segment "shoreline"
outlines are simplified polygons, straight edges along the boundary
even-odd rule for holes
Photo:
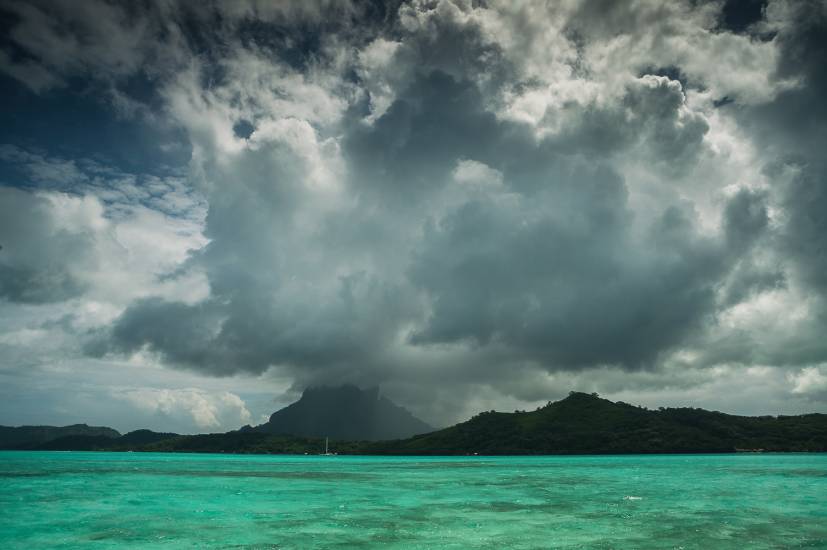
[[[321,453],[265,453],[230,451],[138,450],[90,449],[61,450],[49,449],[0,449],[0,454],[5,453],[108,453],[127,454],[131,453],[150,454],[210,455],[223,456],[229,455],[248,456],[323,457],[333,459],[340,457],[412,458],[503,458],[554,457],[623,457],[646,456],[726,456],[783,455],[810,455],[827,454],[827,451],[768,451],[756,452],[735,451],[719,452],[709,451],[687,452],[640,452],[618,453],[571,453],[521,454],[387,454],[361,453],[340,453],[333,455],[325,455]]]

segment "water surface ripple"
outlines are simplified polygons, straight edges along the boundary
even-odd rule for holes
[[[676,455],[561,457],[355,457],[56,452],[0,452],[0,545],[1,549],[64,548],[396,548],[403,549],[663,548],[706,549],[827,548],[827,454]]]

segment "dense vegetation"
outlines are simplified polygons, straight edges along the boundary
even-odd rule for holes
[[[827,451],[827,414],[769,417],[744,417],[690,408],[670,408],[653,411],[620,402],[615,403],[594,395],[572,392],[566,399],[552,403],[535,411],[510,413],[486,412],[456,426],[404,440],[382,443],[370,447],[367,451],[388,454],[547,454],[733,452],[737,450],[794,451]]]
[[[671,453],[732,452],[743,450],[827,452],[827,415],[743,417],[691,408],[668,408],[655,411],[619,402],[615,403],[589,394],[572,392],[567,398],[529,412],[516,411],[512,413],[484,412],[463,423],[441,430],[409,438],[390,441],[331,441],[331,451],[341,454],[460,455],[650,453]],[[67,435],[47,442],[13,447],[73,450],[125,450],[171,452],[220,452],[237,453],[318,454],[324,451],[324,439],[287,436],[247,430],[216,434],[185,436],[140,430],[118,437],[109,437],[100,433]]]
[[[12,427],[0,426],[0,449],[23,449],[34,448],[60,438],[79,436],[84,437],[100,437],[102,442],[106,444],[106,440],[121,437],[120,433],[113,429],[106,427],[96,427],[83,424],[76,424],[62,427],[46,426],[28,426]]]

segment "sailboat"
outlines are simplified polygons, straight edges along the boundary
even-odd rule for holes
[[[325,440],[325,451],[323,454],[323,456],[332,456],[336,454],[334,453],[329,452],[328,439],[328,437],[326,437]]]

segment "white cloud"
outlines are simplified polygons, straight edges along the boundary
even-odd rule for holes
[[[204,201],[190,191],[181,179],[135,176],[83,159],[75,161],[35,154],[13,146],[3,146],[0,153],[7,163],[18,166],[35,179],[38,186],[28,190],[0,187],[0,272],[0,322],[5,336],[0,342],[3,360],[10,366],[23,364],[34,365],[81,356],[86,334],[112,322],[132,300],[148,296],[161,296],[169,300],[196,303],[210,294],[205,273],[184,267],[191,253],[207,244],[203,231]],[[67,172],[53,167],[72,167]]]
[[[372,122],[385,113],[395,98],[395,92],[406,82],[405,65],[397,62],[396,56],[402,44],[398,42],[379,37],[369,44],[357,54],[358,64],[357,70],[370,101],[371,112],[367,118],[367,122]]]
[[[244,401],[238,395],[228,392],[211,393],[197,388],[171,389],[147,388],[121,388],[113,392],[113,397],[124,400],[143,411],[172,418],[182,415],[189,416],[200,429],[210,429],[238,427],[249,422],[252,416]]]
[[[827,367],[821,366],[813,367],[805,367],[796,373],[790,374],[788,378],[793,385],[792,392],[796,394],[812,394],[822,392],[827,392]]]
[[[456,182],[465,185],[488,187],[496,187],[502,185],[503,177],[501,172],[492,168],[485,164],[474,160],[463,159],[458,161],[453,173],[453,177]]]

